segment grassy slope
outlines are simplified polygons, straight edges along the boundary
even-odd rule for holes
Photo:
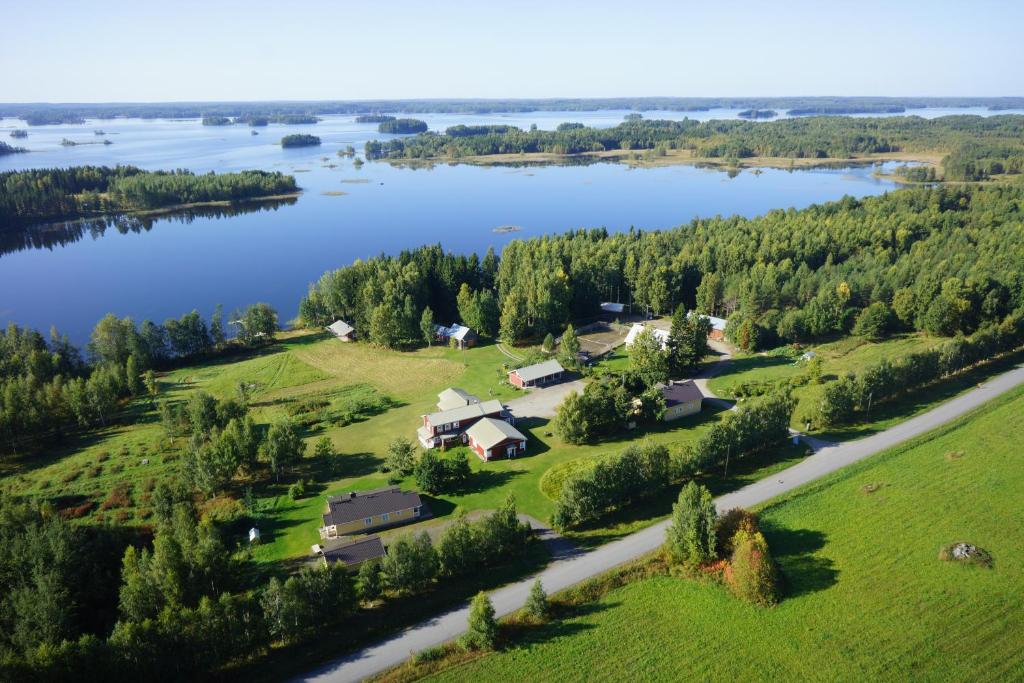
[[[961,680],[998,681],[1024,678],[1024,529],[1020,509],[1024,472],[1019,445],[1024,436],[1024,390],[1018,390],[953,425],[858,464],[768,505],[762,512],[769,542],[788,581],[788,596],[778,607],[764,611],[741,603],[716,586],[667,577],[643,581],[615,591],[567,621],[538,629],[525,643],[437,676],[441,680],[604,680],[641,675],[646,680]],[[940,545],[966,539],[992,552],[994,570],[938,562]],[[874,494],[863,491],[867,484],[882,484]],[[946,457],[962,450],[962,459]]]

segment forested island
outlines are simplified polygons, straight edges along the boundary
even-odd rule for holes
[[[1024,108],[1024,97],[797,97],[631,97],[589,98],[467,99],[430,99],[334,101],[282,103],[278,102],[166,103],[34,104],[0,104],[0,116],[20,118],[34,125],[53,123],[82,123],[85,117],[105,119],[122,117],[141,118],[196,119],[209,115],[232,117],[286,115],[312,116],[321,115],[374,115],[432,113],[505,113],[540,111],[591,111],[614,110],[651,111],[706,111],[713,108],[787,110],[794,115],[805,113],[832,114],[865,113],[890,113],[929,107],[980,107],[996,110]]]
[[[19,153],[24,153],[28,151],[27,149],[10,145],[6,142],[0,141],[0,156]]]
[[[231,118],[222,116],[204,116],[201,121],[202,126],[224,126],[231,125],[235,122]]]
[[[322,143],[319,137],[307,134],[292,134],[282,137],[280,143],[283,148],[292,148],[312,146],[318,146]]]
[[[10,137],[18,139],[23,139],[28,137],[28,131],[24,129],[16,129],[10,132]]]
[[[428,128],[427,124],[422,120],[406,118],[394,119],[380,122],[378,126],[378,132],[392,134],[413,134],[426,132]]]
[[[80,166],[66,169],[58,168],[5,172],[0,174],[0,223],[10,229],[21,229],[33,223],[123,213],[146,212],[218,202],[230,202],[292,195],[298,191],[294,177],[279,173],[253,170],[234,173],[196,175],[188,171],[146,171],[130,166],[105,167]]]
[[[246,124],[252,127],[262,127],[274,123],[289,125],[314,124],[321,120],[316,116],[305,114],[277,114],[269,115],[249,114],[232,118],[218,115],[206,115],[202,117],[202,125],[213,126],[222,126],[238,124]]]
[[[355,121],[357,123],[381,123],[395,120],[396,116],[385,114],[365,114],[356,116]]]
[[[987,117],[961,115],[929,119],[913,117],[856,118],[846,117],[811,117],[764,122],[715,120],[711,121],[632,119],[610,128],[593,128],[569,124],[552,131],[511,128],[462,127],[457,134],[428,132],[408,138],[366,142],[365,152],[368,159],[414,160],[478,160],[512,154],[549,155],[539,161],[555,161],[563,155],[649,152],[653,158],[665,157],[688,163],[700,159],[738,162],[744,159],[841,160],[902,154],[942,157],[944,180],[981,180],[999,175],[1020,173],[1024,168],[1024,115],[1006,115]]]
[[[775,118],[778,114],[774,109],[747,109],[740,112],[736,115],[740,118],[747,119],[768,119]]]

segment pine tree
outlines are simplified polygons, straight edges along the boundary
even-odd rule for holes
[[[498,632],[498,626],[495,616],[495,612],[492,602],[484,592],[479,592],[471,604],[467,632],[461,637],[461,643],[464,648],[474,650],[493,650],[497,642]]]
[[[543,587],[541,580],[537,579],[532,585],[529,596],[524,608],[527,615],[537,621],[544,621],[549,617],[550,611],[550,607],[547,595]]]

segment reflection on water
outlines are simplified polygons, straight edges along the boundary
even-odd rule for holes
[[[140,216],[122,214],[49,223],[0,231],[0,256],[30,249],[50,249],[66,246],[82,240],[86,236],[96,239],[103,237],[107,231],[112,229],[122,235],[148,232],[159,222],[189,224],[198,219],[224,218],[266,211],[275,211],[279,208],[296,203],[297,197],[287,197],[264,200],[250,201],[236,204],[199,207],[193,207],[170,213]]]

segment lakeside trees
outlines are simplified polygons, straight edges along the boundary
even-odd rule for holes
[[[391,119],[380,122],[378,126],[378,132],[390,134],[414,134],[426,132],[428,128],[426,122],[417,119],[405,118],[396,119],[391,117]]]
[[[13,226],[48,220],[65,219],[114,213],[149,210],[173,206],[218,201],[232,201],[294,193],[298,190],[294,177],[275,172],[255,171],[198,175],[186,170],[166,171],[147,171],[131,166],[102,167],[80,166],[69,168],[40,169],[0,173],[0,222]]]
[[[307,134],[290,134],[281,138],[280,142],[281,148],[294,148],[312,146],[319,146],[321,143],[320,137]]]

